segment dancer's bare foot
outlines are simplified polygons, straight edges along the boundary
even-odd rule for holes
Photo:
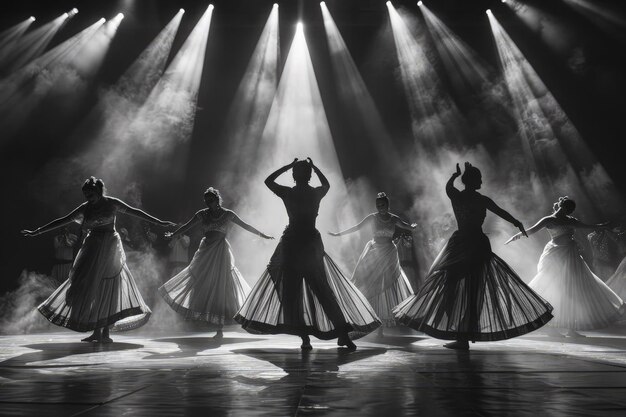
[[[103,337],[98,341],[103,344],[108,344],[113,343],[113,342],[112,338],[108,337]]]
[[[220,329],[219,328],[213,338],[214,339],[223,339],[223,331]]]
[[[353,351],[357,349],[356,345],[355,345],[349,337],[348,334],[339,337],[337,342],[338,346],[345,346],[348,350]]]
[[[91,335],[85,338],[81,339],[82,342],[98,342],[100,338],[100,336],[95,330]]]
[[[443,346],[449,349],[460,350],[469,350],[469,345],[468,341],[467,341],[458,340],[453,342],[445,344]]]
[[[301,336],[302,341],[301,348],[303,350],[311,350],[312,348],[312,346],[310,342],[310,338],[307,334],[306,336]]]

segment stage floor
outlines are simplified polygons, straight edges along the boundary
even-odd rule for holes
[[[469,352],[450,351],[442,347],[442,341],[404,331],[379,339],[370,336],[357,342],[358,350],[354,352],[339,349],[331,342],[312,340],[314,349],[308,353],[300,352],[298,338],[290,336],[257,336],[244,333],[233,327],[227,329],[224,340],[214,341],[211,333],[191,333],[146,335],[139,332],[113,335],[115,342],[109,345],[98,345],[78,342],[84,335],[67,331],[51,333],[0,337],[0,416],[223,416],[375,416],[392,417],[404,415],[435,416],[626,416],[626,337],[623,332],[586,332],[587,338],[558,338],[535,335],[499,342],[473,344]]]

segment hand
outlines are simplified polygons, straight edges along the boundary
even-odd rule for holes
[[[340,236],[340,233],[332,232],[326,232],[330,235],[336,237]]]
[[[298,162],[298,158],[294,158],[294,159],[291,163],[286,166],[291,167],[292,167]]]
[[[515,225],[520,230],[521,234],[528,238],[528,235],[522,223],[521,222],[517,222]]]
[[[276,239],[272,236],[270,236],[263,233],[260,233],[259,236],[264,239],[272,240]]]
[[[166,232],[165,231],[164,236],[167,239],[171,239],[175,237],[174,233],[172,232]]]
[[[312,166],[310,167],[314,167],[315,166],[311,158],[309,157],[306,158],[307,162]]]
[[[517,240],[521,238],[521,233],[519,233],[513,236],[504,243],[505,245],[512,242]]]
[[[416,229],[418,225],[417,223],[413,223],[410,225],[411,229]]]
[[[452,175],[453,177],[457,177],[462,175],[461,170],[459,165],[457,162],[456,166],[456,170]]]
[[[33,237],[39,235],[39,233],[37,230],[33,231],[24,229],[25,230],[21,230],[21,234],[26,237]]]

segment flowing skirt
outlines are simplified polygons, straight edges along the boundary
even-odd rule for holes
[[[580,254],[575,241],[571,240],[564,244],[557,244],[552,241],[546,245],[539,261],[537,274],[529,285],[543,297],[547,299],[554,307],[554,318],[548,326],[578,330],[591,330],[605,328],[620,318],[624,308],[622,299],[598,277],[594,275]]]
[[[159,288],[159,292],[170,306],[177,312],[183,315],[185,319],[203,321],[217,325],[234,324],[233,317],[240,308],[251,289],[234,264],[234,259],[229,242],[225,239],[225,235],[221,233],[213,233],[203,238],[189,265]]]
[[[621,262],[616,270],[611,277],[607,280],[606,284],[622,299],[626,299],[626,256]]]
[[[366,245],[357,263],[352,277],[352,281],[365,297],[385,326],[389,327],[396,324],[395,318],[392,312],[393,308],[413,293],[410,283],[401,267],[396,246],[391,240],[377,241],[371,240]]]
[[[69,274],[69,278],[45,301],[37,308],[51,323],[77,331],[84,332],[115,325],[114,330],[128,330],[139,327],[147,322],[151,311],[144,301],[126,264],[126,259],[119,235],[114,231],[100,231],[92,230],[87,235],[84,242],[75,259]]]
[[[550,304],[529,288],[505,262],[491,251],[489,241],[484,234],[464,234],[456,231],[439,254],[429,272],[422,289],[398,305],[394,311],[397,320],[406,325],[440,339],[452,340],[491,341],[507,339],[528,333],[546,324],[552,317]]]
[[[297,233],[287,228],[272,257],[269,264],[235,318],[245,330],[251,333],[276,334],[281,333],[303,336],[310,335],[327,340],[341,336],[344,332],[349,332],[352,339],[361,337],[379,327],[381,323],[376,314],[365,298],[324,251],[321,238],[317,230]]]
[[[69,276],[73,263],[70,259],[69,261],[57,261],[53,266],[51,270],[51,277],[59,284],[65,282]]]

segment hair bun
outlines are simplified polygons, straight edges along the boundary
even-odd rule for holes
[[[387,198],[387,196],[385,192],[378,192],[377,194],[377,198]]]

